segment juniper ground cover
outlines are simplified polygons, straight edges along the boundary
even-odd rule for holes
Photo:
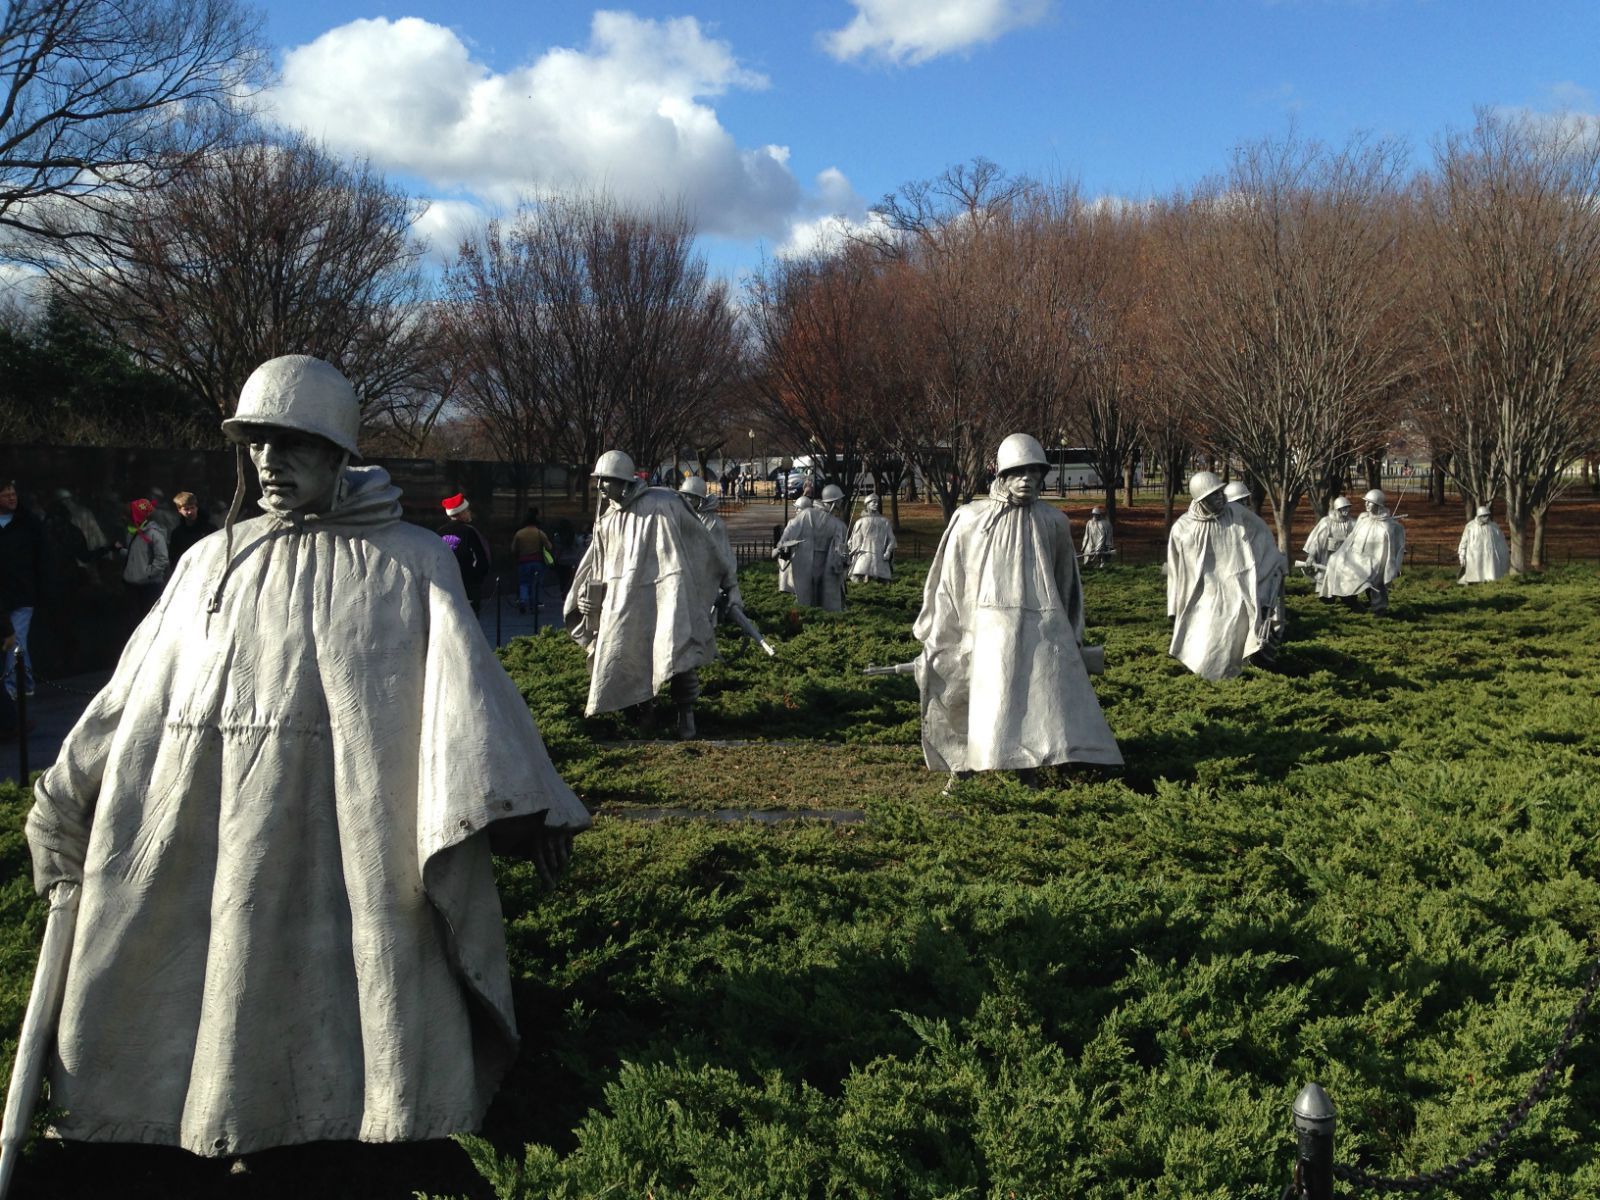
[[[518,641],[503,653],[565,775],[598,813],[559,891],[541,895],[528,864],[499,864],[525,1049],[481,1136],[450,1146],[363,1160],[369,1194],[525,1197],[1277,1197],[1290,1169],[1289,1102],[1304,1081],[1322,1081],[1340,1109],[1340,1159],[1395,1175],[1438,1166],[1473,1147],[1521,1097],[1575,1002],[1600,918],[1600,575],[1584,567],[1467,590],[1444,572],[1413,571],[1396,587],[1391,621],[1320,604],[1296,581],[1293,636],[1275,671],[1207,685],[1167,658],[1160,573],[1114,568],[1087,579],[1091,640],[1105,643],[1109,668],[1096,687],[1128,764],[1122,773],[1055,772],[1037,792],[1002,774],[965,782],[951,798],[921,763],[913,680],[862,677],[865,665],[910,660],[921,569],[912,565],[893,585],[853,588],[847,613],[790,615],[763,566],[742,579],[752,615],[782,643],[775,661],[725,635],[723,661],[704,671],[700,745],[638,741],[622,717],[582,718],[583,652],[556,635]],[[1589,1028],[1561,1078],[1499,1161],[1436,1193],[1467,1197],[1588,1197],[1600,1192],[1600,1104]],[[41,917],[24,879],[20,796],[7,804],[0,1017],[17,1027]],[[728,809],[783,815],[778,821],[711,819]]]

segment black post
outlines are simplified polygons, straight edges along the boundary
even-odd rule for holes
[[[1330,1098],[1321,1086],[1315,1083],[1307,1083],[1293,1103],[1293,1119],[1297,1134],[1297,1159],[1295,1171],[1296,1194],[1306,1200],[1333,1200],[1333,1172],[1336,1113]]]
[[[500,581],[498,572],[494,578],[495,620],[496,631],[495,644],[497,648],[503,644],[502,629],[502,613]]]
[[[27,706],[28,699],[27,692],[32,681],[31,672],[24,674],[24,660],[20,649],[15,652],[15,679],[17,683],[16,710],[18,741],[18,781],[21,788],[27,789],[29,772],[29,740]],[[31,669],[31,662],[26,665]]]

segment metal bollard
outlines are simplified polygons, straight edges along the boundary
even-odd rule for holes
[[[1297,1133],[1297,1158],[1295,1172],[1296,1195],[1306,1200],[1333,1200],[1334,1139],[1336,1123],[1336,1113],[1332,1101],[1321,1086],[1314,1082],[1305,1085],[1295,1099],[1293,1106],[1293,1120]]]

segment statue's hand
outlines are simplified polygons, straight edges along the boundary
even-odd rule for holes
[[[587,588],[580,589],[576,598],[576,605],[579,612],[586,617],[592,615],[595,607],[590,598]]]
[[[573,842],[573,834],[554,830],[542,830],[534,842],[532,858],[541,882],[547,890],[553,890],[569,865]]]

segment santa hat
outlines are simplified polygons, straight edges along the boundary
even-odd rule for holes
[[[443,500],[442,505],[447,515],[452,517],[469,509],[470,505],[464,494],[458,493]]]
[[[156,511],[156,505],[150,500],[141,498],[130,502],[129,509],[130,523],[135,527],[142,526]]]

